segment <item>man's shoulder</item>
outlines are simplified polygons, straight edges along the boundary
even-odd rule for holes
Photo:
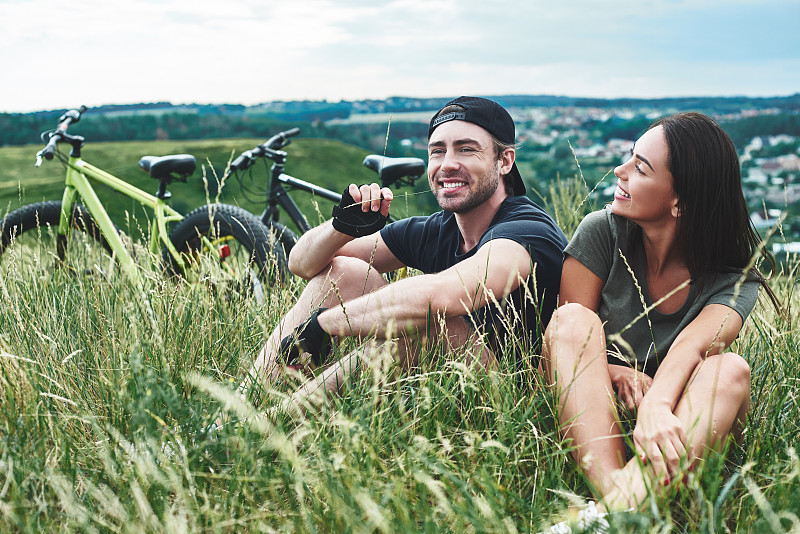
[[[404,232],[416,229],[422,230],[423,229],[441,226],[446,220],[448,215],[453,216],[443,211],[439,211],[429,215],[419,216],[412,216],[389,223],[384,229],[384,233],[389,232]]]
[[[494,228],[512,225],[525,234],[541,235],[545,234],[560,242],[566,243],[566,238],[554,219],[542,208],[530,199],[526,197],[509,197],[503,202],[490,228]]]
[[[541,221],[545,221],[554,225],[555,222],[546,211],[528,197],[522,196],[516,196],[507,198],[500,207],[496,216],[495,220],[499,221],[511,219],[523,219]]]

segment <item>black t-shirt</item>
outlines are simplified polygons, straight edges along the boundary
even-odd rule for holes
[[[538,347],[540,337],[556,306],[560,283],[563,253],[567,241],[562,231],[545,211],[526,196],[508,197],[502,204],[477,246],[463,254],[459,254],[460,236],[454,213],[441,211],[427,217],[412,217],[387,225],[380,233],[391,252],[405,265],[419,270],[426,274],[438,273],[474,255],[480,248],[493,239],[509,239],[523,245],[531,256],[533,275],[497,305],[491,304],[472,315],[479,326],[484,327],[495,354],[499,356],[506,350],[517,353],[517,347],[507,347],[503,340],[509,330],[519,333],[521,328],[528,331],[526,338],[529,345],[522,350]]]

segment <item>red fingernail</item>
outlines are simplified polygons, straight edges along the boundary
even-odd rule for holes
[[[664,481],[664,486],[668,486],[670,482],[670,479],[669,478],[665,478]]]

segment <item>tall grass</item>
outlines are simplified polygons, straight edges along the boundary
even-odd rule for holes
[[[185,532],[194,531],[321,532],[534,532],[557,520],[574,499],[591,497],[556,427],[553,399],[529,364],[522,371],[506,358],[495,372],[467,366],[462,355],[431,349],[414,371],[383,376],[364,371],[341,396],[310,407],[304,417],[262,416],[286,397],[287,386],[255,391],[244,401],[233,393],[265,338],[301,288],[297,282],[273,290],[265,302],[223,298],[203,287],[164,279],[156,269],[144,267],[145,293],[130,285],[123,276],[84,276],[63,272],[6,274],[0,281],[0,531]],[[647,512],[619,517],[617,529],[635,532],[719,532],[782,531],[800,527],[800,461],[794,448],[800,437],[798,337],[796,320],[788,323],[761,304],[733,348],[749,359],[753,372],[752,410],[743,440],[724,456],[711,456],[681,487],[653,497]],[[774,279],[773,286],[783,300],[796,308],[795,268]],[[581,192],[564,188],[558,204],[549,208],[570,221]],[[228,422],[219,429],[211,424],[223,414]]]

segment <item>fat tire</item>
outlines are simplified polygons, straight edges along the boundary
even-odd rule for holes
[[[57,228],[59,224],[62,203],[58,201],[46,201],[24,206],[6,215],[0,223],[1,234],[0,239],[0,254],[4,253],[8,246],[19,236],[25,232],[48,227]],[[107,250],[111,250],[109,245],[98,226],[89,213],[82,205],[75,203],[72,208],[69,224],[71,228],[79,230],[90,236]]]
[[[174,228],[170,236],[170,240],[180,254],[196,254],[203,247],[199,236],[232,237],[247,251],[253,264],[257,267],[258,276],[262,283],[270,285],[283,278],[288,270],[283,247],[277,246],[278,240],[256,216],[239,207],[225,204],[214,204],[199,207],[188,214]],[[164,263],[170,273],[176,275],[182,275],[179,266],[169,251],[164,246],[163,255]]]

